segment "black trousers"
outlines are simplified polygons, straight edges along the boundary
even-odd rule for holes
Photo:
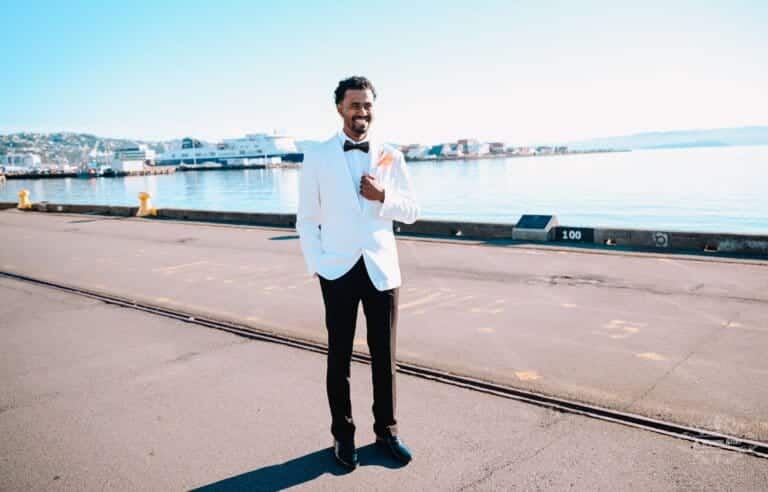
[[[395,416],[396,386],[395,347],[396,343],[397,308],[399,293],[398,288],[379,292],[372,283],[361,257],[351,270],[337,280],[329,280],[319,277],[325,308],[325,321],[328,334],[328,352],[326,382],[327,392],[332,419],[331,432],[337,440],[353,439],[355,430],[350,399],[350,366],[359,304],[362,303],[366,321],[367,341],[372,360],[374,433],[378,436],[385,437],[398,434]]]

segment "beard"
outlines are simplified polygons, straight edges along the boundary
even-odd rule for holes
[[[363,118],[357,119],[351,119],[347,127],[353,132],[358,135],[363,135],[368,131],[370,124],[370,118]]]

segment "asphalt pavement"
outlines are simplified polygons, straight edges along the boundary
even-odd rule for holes
[[[398,238],[403,275],[397,359],[519,388],[768,442],[768,356],[768,262],[692,256],[616,252],[540,246],[486,244],[481,242]],[[306,273],[294,230],[81,215],[59,215],[9,210],[0,212],[0,270],[115,294],[309,340],[325,342],[320,291],[317,280]],[[365,329],[361,311],[355,349],[365,352]]]
[[[768,474],[765,460],[598,420],[558,412],[457,387],[399,375],[398,416],[402,435],[416,456],[410,465],[402,467],[373,446],[369,365],[353,364],[352,391],[362,466],[346,474],[332,461],[324,387],[324,355],[246,338],[19,281],[0,278],[0,452],[0,490],[139,490],[378,490],[417,491],[518,490],[765,490]]]

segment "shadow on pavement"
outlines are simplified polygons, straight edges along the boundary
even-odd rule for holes
[[[292,240],[299,239],[299,235],[283,235],[281,236],[274,236],[269,238],[269,240],[276,241],[288,240]]]
[[[309,482],[327,473],[335,476],[339,476],[355,472],[348,472],[337,464],[334,459],[330,448],[327,448],[278,464],[265,467],[194,489],[195,492],[232,491],[265,491],[282,490]],[[403,466],[381,451],[373,443],[358,449],[360,467],[371,466],[378,466],[391,469],[397,469]]]

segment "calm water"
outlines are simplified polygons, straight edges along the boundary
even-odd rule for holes
[[[610,226],[657,229],[768,233],[768,146],[638,151],[623,153],[410,164],[411,174],[422,205],[424,218],[513,223],[524,213],[551,213],[557,215],[561,224],[576,226]],[[0,201],[16,202],[19,189],[30,189],[33,202],[137,205],[139,191],[150,191],[155,207],[290,213],[296,210],[299,170],[277,170],[217,171],[178,173],[174,175],[120,178],[29,180],[10,180],[0,187]]]

